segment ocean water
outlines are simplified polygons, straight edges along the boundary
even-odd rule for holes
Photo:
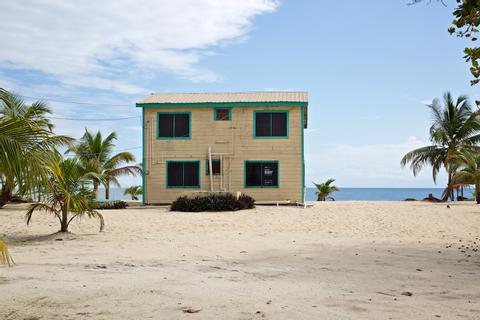
[[[340,188],[340,191],[332,194],[332,197],[337,201],[401,201],[407,198],[412,198],[420,200],[426,197],[431,193],[437,198],[441,198],[443,190],[443,188]],[[123,196],[124,188],[112,188],[110,191],[110,200],[130,200],[130,196]],[[306,197],[306,201],[315,201],[317,198],[315,194],[317,188],[307,188]],[[99,189],[99,200],[105,200],[104,189]],[[472,192],[468,188],[464,192],[464,197],[471,197]],[[141,201],[141,196],[139,198]]]
[[[339,192],[334,192],[331,196],[337,201],[402,201],[408,198],[413,198],[419,200],[421,200],[431,194],[435,197],[442,198],[443,188],[341,188]],[[306,199],[308,201],[317,201],[316,188],[307,188]],[[468,190],[464,190],[464,197],[470,197],[472,193]]]
[[[129,195],[124,195],[124,192],[126,188],[110,188],[110,200],[131,200],[131,196]],[[99,188],[98,195],[98,199],[101,200],[105,200],[105,189]],[[143,200],[141,195],[137,198],[139,198],[139,200]]]

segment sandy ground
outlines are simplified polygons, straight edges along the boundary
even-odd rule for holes
[[[50,234],[59,229],[55,219],[41,214],[35,215],[32,226],[26,227],[23,217],[25,205],[9,205],[0,211],[0,237],[6,240],[17,263],[15,267],[0,266],[0,319],[304,319],[480,319],[480,253],[476,250],[480,241],[480,207],[473,204],[454,204],[448,209],[445,204],[407,203],[330,202],[303,209],[292,207],[260,207],[253,210],[231,213],[171,213],[165,208],[134,208],[125,210],[103,211],[106,221],[106,231],[99,234],[97,221],[84,219],[73,224],[69,235]],[[184,313],[189,309],[198,313]]]

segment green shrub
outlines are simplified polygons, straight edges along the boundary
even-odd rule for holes
[[[117,201],[106,201],[98,202],[100,201],[95,202],[94,207],[96,209],[102,210],[115,209],[123,209],[127,207],[128,205],[128,203],[124,201],[119,200]]]
[[[176,199],[171,205],[170,210],[173,211],[191,212],[212,211],[234,211],[254,208],[255,199],[247,195],[241,195],[238,200],[232,193],[212,193],[210,194],[197,194],[189,196],[182,196]]]
[[[255,200],[250,196],[243,194],[239,197],[238,202],[240,202],[242,205],[243,209],[251,209],[255,207]]]

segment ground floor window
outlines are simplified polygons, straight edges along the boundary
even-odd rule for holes
[[[279,187],[279,165],[278,161],[245,161],[245,188],[254,187],[260,188]]]
[[[200,178],[199,174],[200,170],[200,161],[167,161],[167,188],[200,188]]]
[[[219,159],[212,159],[212,169],[213,175],[220,175],[221,173],[221,164]],[[207,158],[206,163],[206,174],[207,176],[210,174],[210,170],[209,161]]]

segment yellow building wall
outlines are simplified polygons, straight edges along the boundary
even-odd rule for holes
[[[208,157],[208,150],[210,145],[213,153],[223,153],[228,154],[223,157],[223,185],[226,189],[234,194],[238,191],[250,195],[260,202],[265,201],[280,201],[303,202],[302,195],[303,184],[302,155],[302,127],[303,123],[301,107],[250,107],[235,107],[231,109],[232,121],[214,121],[214,107],[206,107],[144,108],[144,164],[145,176],[144,180],[145,200],[146,204],[170,203],[181,195],[201,191],[211,191],[210,176],[206,176],[206,161]],[[166,160],[200,160],[200,189],[174,189],[166,187]],[[254,111],[262,110],[289,110],[289,138],[254,138]],[[279,188],[244,188],[244,160],[277,160],[279,164]],[[191,112],[191,139],[185,140],[163,140],[157,139],[157,112]],[[219,176],[213,176],[213,182],[214,190],[219,191],[221,182]],[[216,155],[214,159],[220,158]]]

